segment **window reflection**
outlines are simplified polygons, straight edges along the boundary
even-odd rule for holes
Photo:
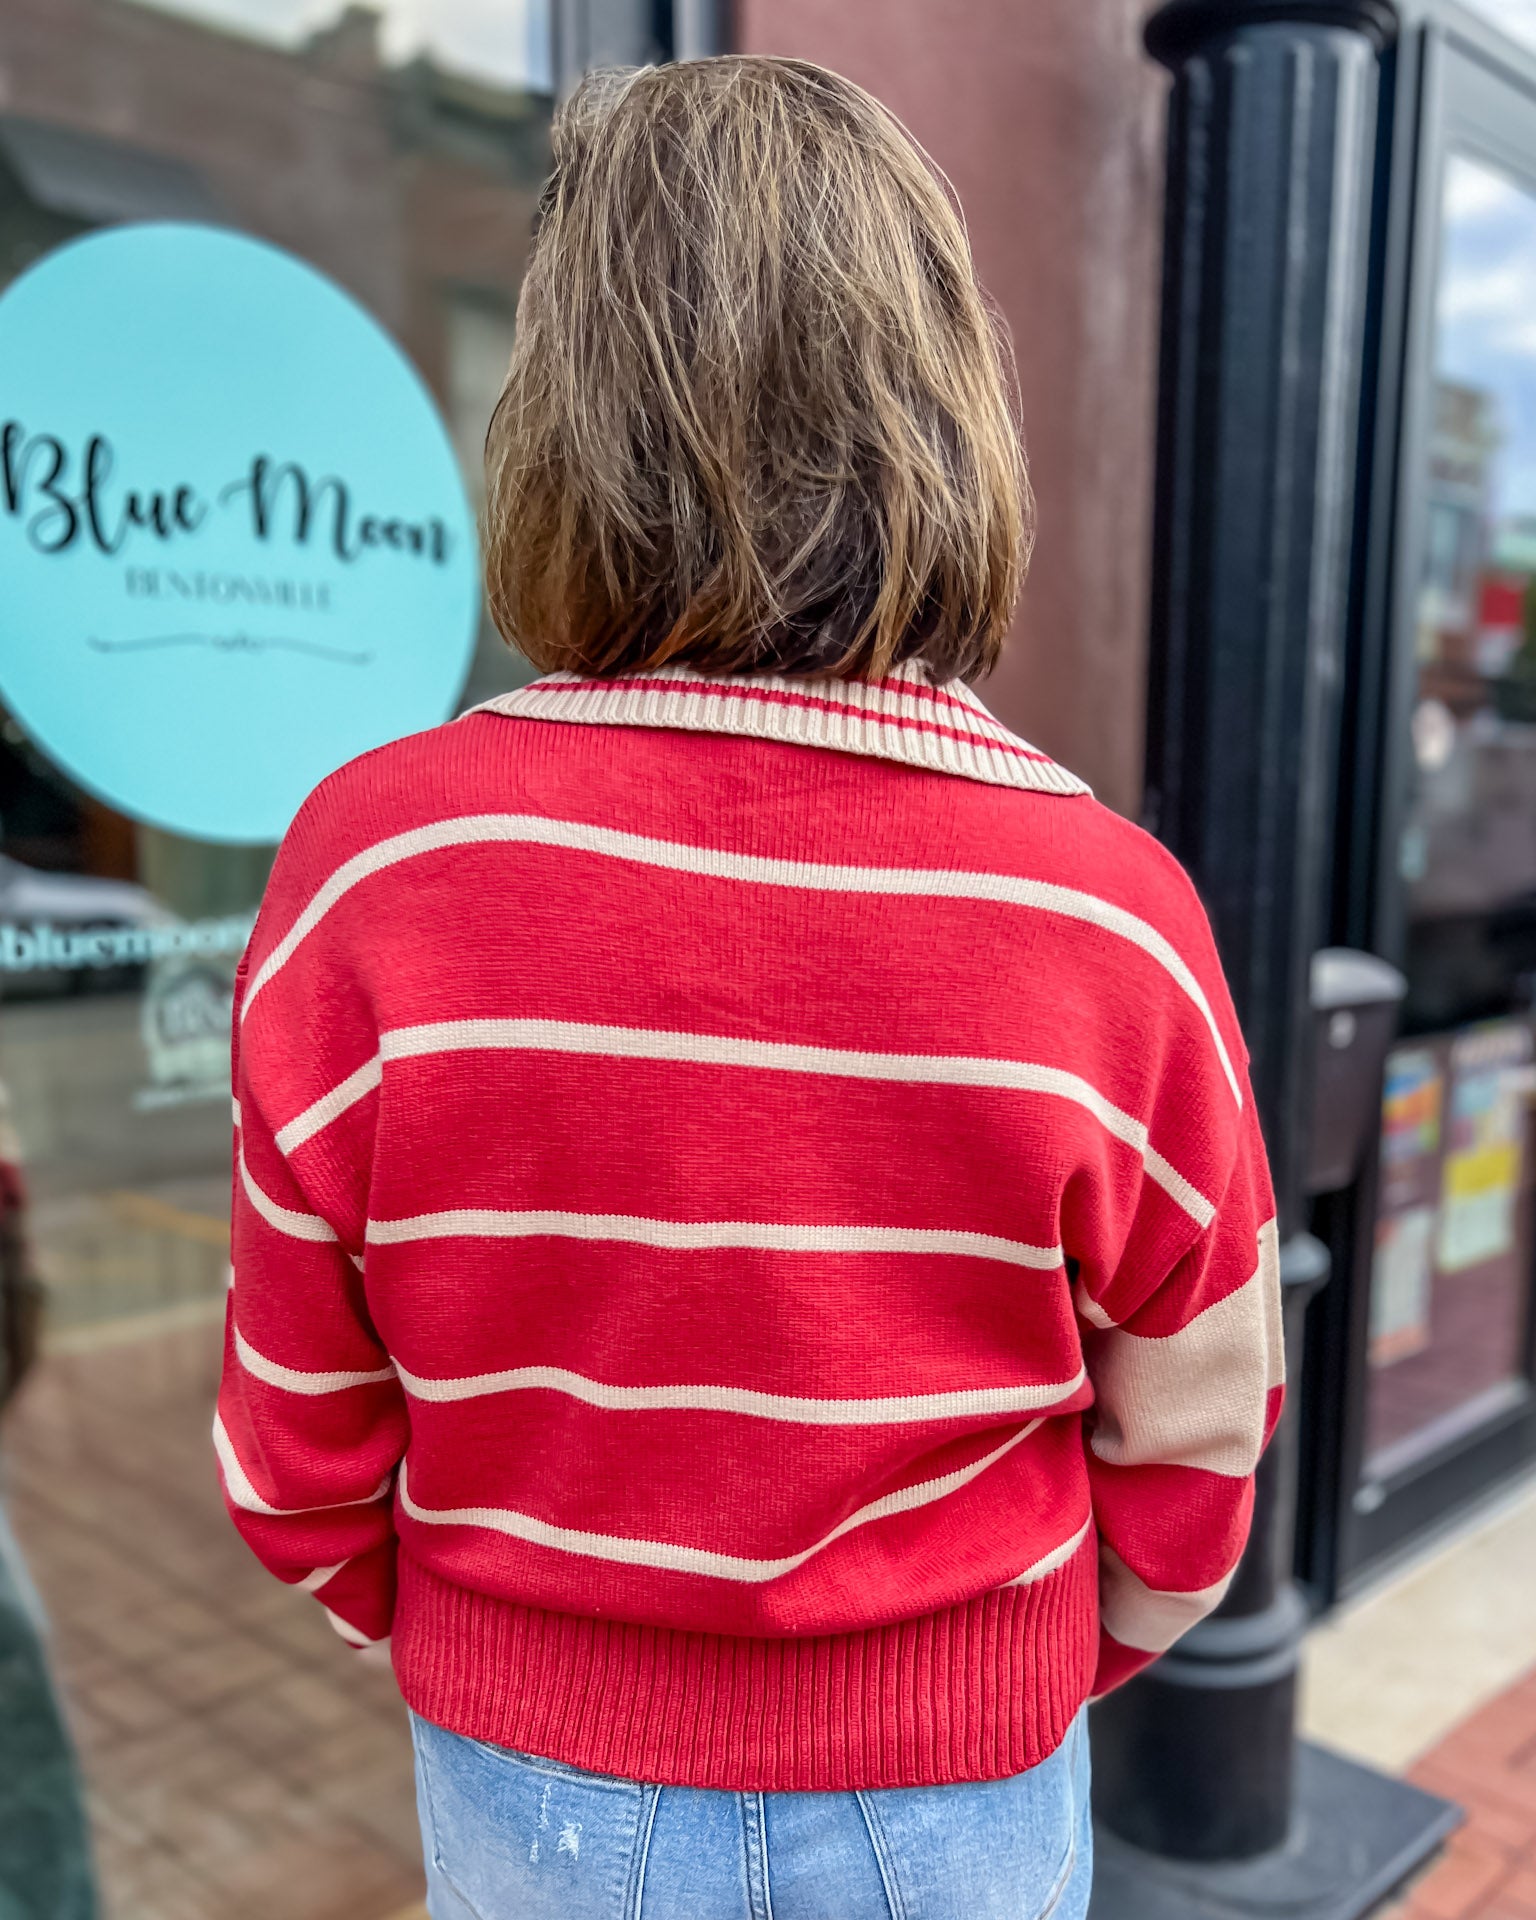
[[[1489,167],[1455,155],[1448,164],[1416,647],[1419,683],[1413,725],[1415,772],[1412,803],[1401,851],[1410,917],[1410,1019],[1422,1027],[1529,1006],[1536,967],[1536,537],[1536,197]]]
[[[549,0],[372,0],[370,7],[348,6],[337,0],[129,0],[134,4],[222,24],[287,45],[299,44],[318,33],[333,32],[351,16],[352,31],[366,35],[371,29],[357,17],[376,13],[382,20],[382,51],[392,65],[425,54],[457,70],[508,85],[548,89]]]
[[[1380,1478],[1487,1421],[1518,1394],[1533,1267],[1531,1099],[1536,1086],[1536,411],[1536,195],[1484,163],[1453,154],[1446,169],[1418,589],[1412,636],[1417,689],[1411,721],[1412,791],[1399,853],[1408,910],[1406,1040],[1388,1062],[1371,1315],[1368,1471]]]
[[[414,1908],[422,1886],[407,1732],[389,1679],[351,1665],[313,1604],[270,1583],[224,1522],[206,1442],[228,1271],[229,1006],[235,964],[272,851],[195,842],[124,817],[76,786],[19,723],[0,709],[0,1332],[14,1285],[41,1273],[47,1300],[42,1352],[0,1429],[5,1503],[53,1626],[46,1640],[0,1510],[0,1905],[88,1920],[93,1904],[70,1751],[42,1657],[50,1646],[85,1776],[105,1912],[231,1920],[259,1911],[295,1920],[383,1920]],[[391,332],[422,374],[477,499],[484,427],[505,369],[531,220],[548,153],[547,17],[541,0],[111,0],[58,0],[21,10],[0,2],[0,291],[37,259],[100,227],[166,219],[226,225],[295,253],[339,283]],[[484,699],[527,673],[486,626],[462,700]],[[0,366],[0,416],[28,417],[28,396]],[[16,1371],[16,1342],[0,1337],[0,1403]],[[7,1087],[25,1172],[2,1105]]]
[[[1480,14],[1501,30],[1525,45],[1536,47],[1536,0],[1467,0],[1470,11]]]

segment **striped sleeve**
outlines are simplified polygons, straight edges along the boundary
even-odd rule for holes
[[[1135,1286],[1136,1306],[1121,1322],[1080,1287],[1086,1365],[1097,1396],[1089,1431],[1088,1468],[1100,1541],[1100,1654],[1094,1693],[1099,1695],[1132,1676],[1220,1603],[1232,1578],[1249,1530],[1256,1465],[1280,1415],[1284,1374],[1277,1235],[1264,1145],[1248,1098],[1237,1133],[1236,1162],[1210,1224],[1156,1286]]]
[[[394,1605],[396,1547],[391,1495],[408,1428],[404,1394],[369,1314],[362,1281],[363,1223],[333,1194],[315,1196],[279,1147],[283,1059],[266,1060],[259,1035],[241,1031],[244,968],[236,992],[234,1181],[232,1219],[233,1277],[227,1313],[225,1360],[213,1435],[224,1495],[233,1522],[257,1557],[279,1579],[315,1596],[344,1642],[385,1658]],[[263,1022],[268,1051],[279,1027]]]

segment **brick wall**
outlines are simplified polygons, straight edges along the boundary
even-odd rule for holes
[[[538,138],[519,140],[515,113],[507,151],[482,138],[483,156],[436,155],[429,86],[418,68],[408,98],[378,63],[364,13],[352,14],[343,33],[318,36],[310,51],[292,51],[120,0],[5,0],[0,7],[0,110],[149,148],[196,167],[234,224],[306,258],[353,293],[405,344],[440,395],[445,389],[440,288],[469,285],[516,299],[536,190]]]
[[[1083,775],[1109,804],[1134,813],[1140,796],[1162,172],[1162,82],[1138,44],[1143,0],[839,0],[738,0],[738,40],[744,49],[814,58],[867,86],[903,119],[953,181],[963,204],[982,277],[1007,317],[1017,354],[1025,435],[1039,506],[1039,541],[1012,647],[984,694],[1007,721]]]

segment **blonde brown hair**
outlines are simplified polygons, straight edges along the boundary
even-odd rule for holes
[[[751,670],[875,679],[898,660],[922,658],[934,679],[983,674],[998,654],[1026,565],[1030,500],[1005,380],[1005,348],[978,286],[963,224],[922,152],[888,112],[853,83],[803,61],[726,57],[588,77],[554,122],[554,163],[520,300],[512,365],[487,440],[487,587],[496,624],[536,665],[600,675],[686,661],[712,673]]]

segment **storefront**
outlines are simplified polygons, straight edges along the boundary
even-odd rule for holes
[[[307,785],[369,744],[436,723],[527,676],[479,612],[475,525],[483,434],[505,371],[535,201],[548,161],[548,22],[537,7],[270,5],[263,0],[23,0],[0,9],[0,1072],[25,1163],[28,1229],[47,1294],[45,1358],[5,1427],[6,1499],[54,1624],[59,1671],[90,1787],[102,1897],[121,1915],[394,1914],[420,1887],[404,1722],[339,1666],[319,1609],[278,1592],[279,1614],[227,1547],[205,1438],[228,1272],[230,995],[274,848]],[[0,1821],[18,1830],[32,1749],[16,1743],[19,1694],[0,1699]],[[260,1757],[263,1693],[321,1750],[353,1755],[327,1782],[305,1782],[300,1740]],[[10,1843],[0,1864],[0,1906],[18,1894]]]
[[[401,1903],[367,1867],[380,1848],[409,1867],[408,1770],[397,1724],[355,1715],[285,1595],[235,1575],[203,1442],[227,1272],[230,987],[276,841],[307,783],[377,738],[437,722],[522,674],[466,594],[482,435],[502,377],[548,138],[549,19],[538,6],[359,6],[280,0],[12,0],[0,9],[0,1069],[27,1162],[30,1231],[49,1293],[49,1350],[74,1399],[48,1388],[6,1433],[16,1516],[53,1612],[94,1793],[104,1879],[125,1914],[387,1920]],[[1335,1276],[1312,1308],[1301,1409],[1299,1571],[1321,1606],[1536,1457],[1536,108],[1536,5],[1488,0],[1483,10],[1408,8],[1384,57],[1358,520],[1328,940],[1393,958],[1409,982],[1375,1149],[1358,1183],[1317,1205]],[[1148,75],[1077,5],[1102,66],[1069,120],[987,99],[1002,146],[954,144],[980,250],[1012,305],[1046,522],[1038,571],[1053,645],[1031,649],[1031,609],[1001,711],[1054,746],[1102,752],[1101,793],[1132,808],[1134,705],[1121,699],[1142,622],[1153,293],[1150,261],[1155,220]],[[973,96],[974,47],[947,69],[919,37],[874,32],[875,7],[741,5],[739,40],[836,60],[889,95],[934,100],[937,157]],[[556,9],[562,73],[594,55],[718,44],[730,8],[590,2]],[[988,27],[1048,105],[1068,96],[1006,6]],[[1051,222],[1020,217],[1018,179],[1071,215],[1082,271],[1063,275]],[[325,1778],[326,1842],[304,1853],[307,1795]],[[292,1889],[323,1870],[354,1882],[302,1906]],[[607,12],[628,22],[622,45],[597,31]],[[173,1512],[182,1479],[205,1506]]]
[[[1381,132],[1383,221],[1375,265],[1358,642],[1346,712],[1335,880],[1334,938],[1391,957],[1408,978],[1399,1040],[1388,1058],[1379,1148],[1358,1188],[1323,1204],[1339,1278],[1312,1310],[1305,1406],[1301,1571],[1324,1602],[1536,1456],[1536,1138],[1536,428],[1536,58],[1501,30],[1522,27],[1519,7],[1489,5],[1486,19],[1448,7],[1407,23],[1392,58],[1387,112]]]
[[[238,34],[241,8],[160,10],[69,1],[6,11],[0,23],[0,293],[13,301],[1,412],[12,426],[0,523],[14,625],[19,571],[32,566],[39,603],[72,625],[41,670],[36,629],[7,636],[11,681],[28,710],[0,719],[0,1044],[33,1189],[33,1228],[52,1289],[55,1334],[149,1311],[211,1309],[223,1286],[220,1243],[156,1223],[182,1213],[220,1217],[229,1158],[224,1082],[230,980],[293,792],[245,806],[222,795],[220,709],[254,697],[254,647],[309,648],[314,705],[358,704],[366,676],[325,662],[367,653],[390,609],[358,589],[368,564],[352,565],[343,594],[321,525],[305,540],[240,541],[220,527],[177,543],[117,524],[133,492],[210,476],[175,471],[174,393],[157,421],[109,386],[133,379],[126,355],[82,322],[80,383],[96,388],[97,418],[63,432],[44,341],[17,347],[17,324],[47,331],[61,307],[127,302],[116,325],[150,353],[155,326],[169,326],[171,254],[188,287],[244,273],[263,315],[246,346],[301,388],[294,341],[332,324],[352,383],[375,380],[374,393],[263,397],[259,368],[207,335],[243,326],[237,292],[188,313],[167,355],[205,359],[225,398],[231,483],[266,454],[272,517],[306,513],[276,439],[295,407],[335,409],[341,440],[377,470],[354,428],[359,406],[456,452],[468,501],[478,495],[480,439],[508,357],[517,284],[547,147],[548,101],[507,77],[529,69],[526,21],[399,62],[378,36],[395,24],[355,7],[303,39]],[[399,710],[373,732],[411,731],[516,681],[517,663],[486,625],[467,657],[463,615],[433,601],[444,631],[408,635]],[[43,507],[83,496],[90,425],[117,464],[89,509],[112,554],[37,553]],[[39,262],[110,230],[122,253],[79,262],[75,290],[41,285]],[[369,533],[367,480],[349,476],[352,541]],[[173,223],[159,255],[138,264],[143,223]],[[311,742],[310,772],[348,756],[340,738]],[[433,399],[415,395],[411,370],[390,364],[384,333],[402,346]],[[282,249],[264,263],[253,246],[215,243],[208,226]],[[34,683],[41,671],[66,688],[75,719]],[[38,280],[35,315],[16,316],[29,268]],[[317,462],[336,455],[321,420],[313,434]],[[142,737],[126,757],[120,737],[136,719]],[[473,557],[455,553],[460,600]],[[139,362],[138,379],[151,383],[170,369]],[[467,515],[453,537],[472,543]]]

